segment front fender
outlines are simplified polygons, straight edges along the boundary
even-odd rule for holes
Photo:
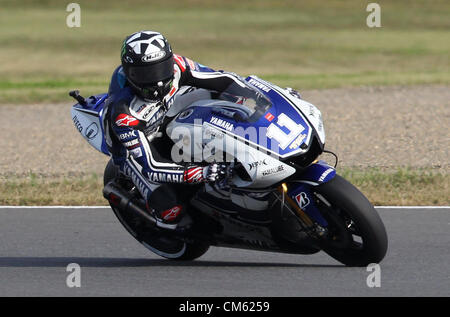
[[[336,170],[324,161],[318,161],[310,165],[301,173],[296,176],[294,182],[300,182],[309,184],[315,186],[325,183],[329,181],[334,178],[336,174]]]
[[[328,223],[319,210],[316,205],[312,187],[328,182],[336,176],[336,170],[324,161],[318,161],[309,166],[301,173],[296,175],[294,179],[288,183],[287,194],[291,199],[291,201],[295,204],[315,222],[324,227],[328,227]]]

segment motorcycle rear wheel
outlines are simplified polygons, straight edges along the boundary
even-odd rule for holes
[[[170,236],[160,229],[147,223],[137,215],[127,210],[123,210],[119,208],[111,203],[109,203],[114,213],[119,221],[134,238],[148,249],[158,255],[171,260],[176,260],[189,261],[198,258],[207,252],[210,245],[199,242],[185,242],[179,239]],[[116,167],[110,159],[105,169],[104,176],[104,185],[105,185],[116,178],[118,172]]]
[[[322,249],[333,258],[348,266],[366,266],[372,263],[378,263],[382,261],[386,254],[388,246],[388,240],[386,231],[383,223],[377,212],[373,206],[368,200],[356,187],[337,174],[333,179],[326,183],[318,186],[315,191],[319,194],[328,202],[329,206],[323,203],[319,203],[323,215],[327,220],[329,224],[328,229],[329,231],[327,240],[323,241]]]

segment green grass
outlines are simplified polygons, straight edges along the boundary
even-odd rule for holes
[[[377,1],[381,6],[381,28],[371,29],[366,26],[366,2],[357,0],[345,1],[283,1],[269,0],[247,1],[213,1],[199,0],[177,1],[123,1],[115,0],[106,2],[79,0],[81,8],[81,28],[66,27],[66,3],[57,0],[37,1],[25,0],[19,1],[3,0],[0,12],[0,59],[0,103],[50,102],[68,100],[67,91],[79,87],[85,95],[106,91],[112,71],[118,65],[121,42],[126,35],[141,29],[159,30],[167,36],[176,52],[215,68],[233,71],[243,75],[254,74],[283,86],[289,86],[300,89],[340,87],[364,85],[399,85],[449,83],[450,23],[450,1]]]
[[[416,169],[404,167],[395,169],[367,168],[349,168],[339,169],[338,173],[347,179],[362,191],[374,205],[450,205],[450,175],[444,170],[425,168]]]
[[[446,171],[427,168],[416,169],[410,168],[392,168],[388,169],[374,168],[345,168],[338,169],[338,173],[348,180],[362,191],[374,205],[450,205],[450,175]],[[0,205],[107,205],[106,201],[102,195],[102,175],[92,175],[65,177],[53,177],[36,175],[32,173],[26,176],[9,176],[0,178]]]
[[[102,187],[103,181],[102,176],[96,175],[90,175],[71,177],[53,177],[41,176],[31,173],[26,176],[12,176],[0,178],[0,205],[34,205],[38,206],[43,205],[106,205],[102,197]]]

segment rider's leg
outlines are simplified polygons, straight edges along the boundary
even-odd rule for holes
[[[124,174],[130,178],[142,196],[146,199],[147,205],[147,209],[154,215],[157,220],[157,226],[169,229],[175,229],[180,221],[183,217],[186,208],[185,204],[190,198],[196,187],[195,185],[188,185],[172,183],[163,184],[150,182],[148,179],[141,174],[140,169],[136,163],[129,159],[127,159],[123,164],[121,170]]]
[[[163,184],[154,191],[152,193],[148,199],[147,203],[149,208],[153,210],[156,217],[158,221],[157,224],[158,226],[170,229],[175,229],[182,218],[185,212],[185,204],[181,200],[178,193],[177,188],[174,184]]]

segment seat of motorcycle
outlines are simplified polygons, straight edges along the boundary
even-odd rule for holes
[[[209,90],[199,88],[189,92],[176,97],[172,105],[166,114],[167,117],[173,117],[175,116],[193,103],[200,100],[204,100],[211,99],[211,94]]]

